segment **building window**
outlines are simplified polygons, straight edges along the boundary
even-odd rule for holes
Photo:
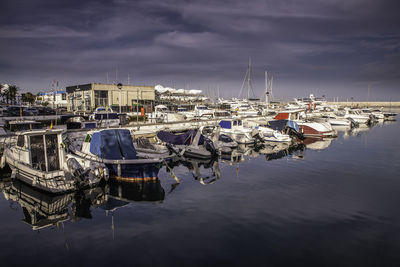
[[[95,92],[94,90],[94,95],[95,105],[96,107],[103,106],[108,106],[108,91],[96,90]]]

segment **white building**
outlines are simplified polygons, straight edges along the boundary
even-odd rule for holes
[[[60,107],[67,107],[67,102],[66,91],[53,91],[55,92],[40,93],[38,98],[37,100],[38,102],[43,103],[47,102],[49,107],[55,108]]]

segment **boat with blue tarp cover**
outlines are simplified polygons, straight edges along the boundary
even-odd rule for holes
[[[138,175],[142,175],[144,174],[149,177],[153,177],[157,175],[158,171],[158,166],[164,161],[163,158],[147,158],[139,156],[134,146],[130,131],[127,129],[119,129],[109,129],[92,131],[88,132],[80,147],[71,145],[70,146],[71,151],[77,156],[85,160],[104,163],[107,167],[111,177],[119,179],[135,179]]]

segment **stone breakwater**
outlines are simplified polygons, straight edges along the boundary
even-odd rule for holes
[[[400,101],[392,102],[364,102],[352,101],[354,102],[348,101],[350,102],[328,102],[328,104],[333,105],[338,105],[346,107],[382,107],[386,108],[395,107],[400,107]]]

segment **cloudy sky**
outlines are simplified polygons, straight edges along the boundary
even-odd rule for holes
[[[370,99],[383,100],[400,100],[400,2],[395,0],[248,0],[203,0],[195,1],[173,0],[140,0],[136,1],[120,0],[109,1],[73,0],[1,0],[0,5],[0,83],[16,84],[24,91],[36,92],[50,89],[53,80],[58,80],[60,87],[85,83],[106,81],[115,82],[117,73],[118,82],[128,83],[128,73],[132,84],[162,85],[179,88],[213,89],[219,86],[222,96],[238,96],[250,57],[252,61],[252,78],[254,95],[260,97],[263,91],[265,69],[274,76],[274,96],[279,99],[302,96],[311,93],[344,99],[352,97],[362,100],[367,100],[370,85]]]

